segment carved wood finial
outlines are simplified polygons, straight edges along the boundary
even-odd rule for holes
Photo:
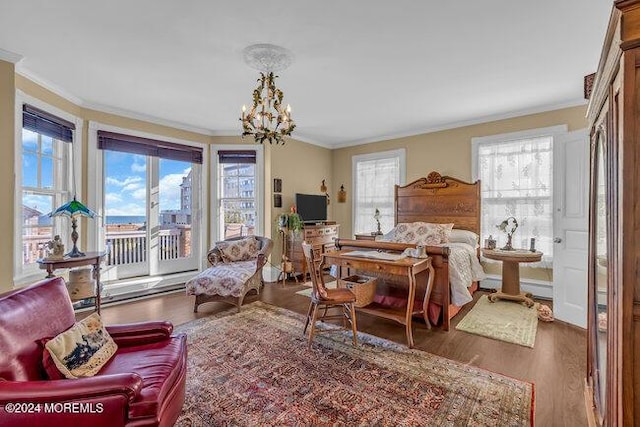
[[[440,173],[436,172],[437,171],[432,171],[427,175],[426,182],[422,187],[427,189],[432,188],[442,188],[447,187],[447,183]]]
[[[435,171],[433,171],[428,174],[427,179],[427,183],[430,184],[439,183],[443,183],[444,181],[442,178],[441,174]]]

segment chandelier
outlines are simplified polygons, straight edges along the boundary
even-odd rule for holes
[[[263,144],[266,140],[271,144],[285,144],[284,138],[291,135],[296,126],[291,117],[291,107],[283,104],[284,93],[276,86],[275,79],[279,77],[273,72],[285,69],[291,64],[293,56],[287,49],[269,44],[256,44],[248,47],[243,50],[245,62],[252,67],[260,71],[257,88],[253,90],[252,104],[247,112],[247,107],[243,105],[241,118],[243,130],[242,137],[253,135],[256,142]]]

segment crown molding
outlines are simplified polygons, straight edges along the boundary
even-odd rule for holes
[[[92,102],[84,102],[82,106],[87,109],[105,113],[112,114],[131,119],[138,120],[154,124],[191,132],[207,136],[214,136],[214,131],[199,127],[190,125],[180,122],[170,120],[151,115],[140,113],[125,109]]]
[[[48,80],[43,78],[19,63],[16,67],[16,73],[19,74],[53,93],[78,106],[82,107],[84,102],[81,98],[77,96],[56,84],[51,82]]]
[[[587,106],[587,101],[581,98],[562,103],[545,105],[516,111],[507,113],[484,116],[474,119],[462,121],[446,123],[399,133],[389,134],[378,137],[341,142],[331,145],[331,148],[336,149],[349,147],[384,141],[420,135],[485,123],[530,115],[583,105]]]
[[[173,128],[201,134],[207,136],[212,136],[214,131],[165,119],[128,110],[96,103],[88,102],[57,85],[41,77],[27,68],[19,65],[15,68],[17,73],[57,95],[74,104],[80,107],[100,112],[111,114]]]
[[[0,49],[0,60],[12,63],[14,64],[18,64],[23,58],[23,56],[19,54],[9,51],[2,49]]]
[[[474,119],[447,123],[395,133],[382,135],[377,137],[359,139],[333,143],[320,142],[317,138],[310,137],[298,132],[292,139],[331,150],[414,136],[463,127],[551,111],[583,105],[587,105],[587,101],[581,98],[562,103],[545,105],[507,113],[484,116]],[[55,84],[50,82],[17,63],[16,72],[57,95],[83,108],[168,127],[196,133],[207,136],[241,136],[240,130],[212,130],[129,110],[97,103],[88,102],[78,97]],[[22,58],[21,56],[0,49],[0,59],[3,59],[3,54],[13,55],[12,58]]]

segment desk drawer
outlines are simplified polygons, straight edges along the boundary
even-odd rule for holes
[[[408,273],[408,267],[377,263],[353,260],[338,259],[340,260],[331,260],[337,265],[344,268],[363,270],[374,273],[384,273],[394,275],[401,275],[406,276]]]

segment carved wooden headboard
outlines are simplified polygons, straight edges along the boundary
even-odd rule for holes
[[[426,178],[421,178],[403,186],[395,186],[395,224],[420,221],[435,223],[454,223],[454,228],[469,230],[480,235],[480,180],[473,183],[468,183],[453,177],[442,176],[437,172],[430,172]]]

